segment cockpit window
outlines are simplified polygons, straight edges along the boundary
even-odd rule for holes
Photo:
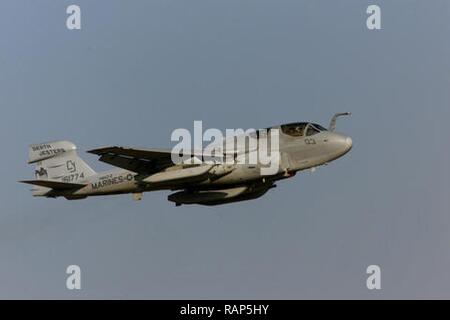
[[[304,130],[307,124],[308,123],[293,123],[291,124],[286,124],[281,126],[281,129],[284,134],[295,137],[300,137],[304,135]]]
[[[327,131],[327,129],[316,123],[313,123],[314,127],[320,131]]]
[[[311,136],[320,132],[316,127],[315,129],[315,126],[311,124],[309,124],[307,129],[306,136]]]

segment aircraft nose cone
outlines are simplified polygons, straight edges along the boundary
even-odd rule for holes
[[[346,145],[349,151],[352,147],[352,139],[350,137],[346,137],[345,142]]]
[[[348,136],[343,135],[341,134],[333,133],[333,135],[330,135],[329,139],[327,141],[327,145],[329,152],[335,155],[341,156],[349,152],[352,147],[353,143],[352,139]]]

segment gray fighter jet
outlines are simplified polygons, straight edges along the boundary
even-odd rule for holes
[[[35,180],[20,181],[34,186],[32,195],[55,198],[62,196],[69,200],[82,199],[90,196],[109,195],[131,193],[135,200],[141,200],[143,192],[158,190],[171,190],[176,192],[169,195],[167,199],[178,205],[187,204],[215,205],[259,198],[276,185],[276,181],[292,177],[299,171],[327,164],[347,153],[352,147],[352,141],[350,137],[335,132],[336,118],[350,113],[337,113],[332,117],[328,130],[316,123],[306,122],[291,123],[267,128],[263,136],[258,130],[253,136],[257,139],[267,139],[269,130],[278,129],[279,153],[279,163],[276,172],[269,175],[261,173],[261,165],[252,163],[236,163],[204,161],[204,155],[193,152],[184,155],[191,160],[198,160],[174,163],[172,150],[124,148],[116,146],[94,149],[87,152],[101,156],[99,160],[117,167],[109,171],[97,173],[86,164],[76,153],[76,146],[68,141],[56,141],[30,145],[28,164],[35,164]],[[248,148],[234,150],[231,155],[235,158],[255,151]]]

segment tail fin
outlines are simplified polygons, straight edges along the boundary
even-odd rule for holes
[[[56,182],[70,183],[74,184],[81,183],[89,177],[96,174],[94,170],[77,155],[76,151],[76,147],[72,142],[66,141],[53,141],[48,143],[33,144],[29,146],[29,153],[28,164],[35,164],[35,179],[40,180],[48,180]],[[51,189],[42,185],[38,185],[32,190],[34,196],[39,196],[46,195]]]

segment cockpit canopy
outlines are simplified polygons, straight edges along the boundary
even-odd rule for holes
[[[281,131],[285,134],[294,137],[312,136],[322,131],[326,131],[328,130],[318,124],[314,123],[303,122],[299,122],[297,123],[293,123],[281,125]]]

